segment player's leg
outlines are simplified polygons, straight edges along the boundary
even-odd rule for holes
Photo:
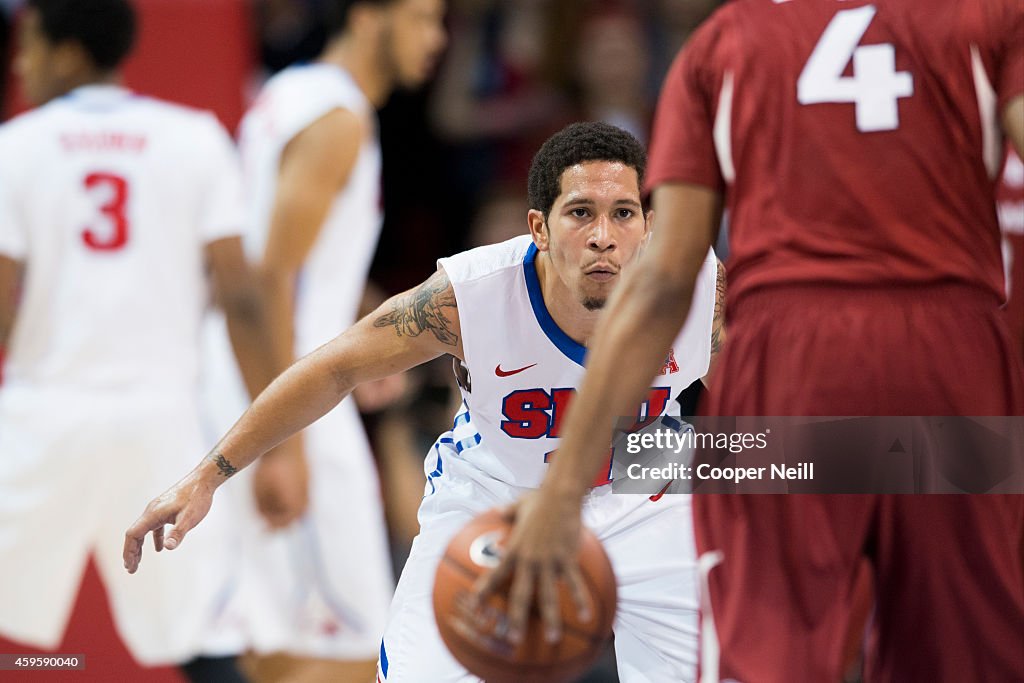
[[[104,477],[96,478],[107,486],[103,504],[103,515],[97,524],[96,563],[108,594],[117,630],[134,657],[143,665],[183,664],[203,655],[218,657],[236,655],[243,645],[239,634],[224,633],[215,623],[231,592],[234,552],[230,530],[219,500],[215,502],[208,516],[188,536],[182,548],[157,554],[147,547],[150,554],[133,576],[125,573],[120,555],[124,530],[152,498],[187,471],[203,448],[193,396],[184,392],[176,397],[144,398],[120,402],[116,422],[108,424],[105,437],[94,445],[104,453]]]
[[[425,680],[434,683],[477,683],[479,679],[471,675],[456,661],[442,641],[435,619],[433,604],[434,579],[438,564],[449,542],[460,529],[479,513],[491,508],[511,504],[525,492],[490,479],[473,480],[471,468],[465,466],[453,448],[441,438],[431,450],[425,463],[428,479],[419,512],[420,529],[402,572],[391,607],[378,658],[378,678],[383,683],[418,683]]]
[[[874,504],[872,497],[856,496],[696,494],[693,499],[694,523],[702,588],[700,671],[708,680],[731,679],[763,683],[838,680],[842,677],[850,618],[860,600],[854,590]],[[867,395],[877,395],[874,379],[855,374],[851,380],[849,365],[837,362],[836,349],[843,348],[852,328],[864,327],[862,312],[844,309],[842,297],[834,296],[827,306],[816,300],[818,292],[802,291],[750,295],[732,312],[736,319],[702,410],[709,415],[870,415],[871,400],[854,408],[835,403],[854,394],[852,387],[868,387]],[[857,354],[857,368],[866,362]]]
[[[14,391],[6,388],[0,395],[0,568],[0,636],[44,649],[51,649],[59,645],[74,603],[89,550],[89,535],[96,513],[95,477],[89,465],[88,453],[78,447],[79,429],[74,419],[75,407],[57,403],[42,393]]]
[[[1024,569],[1016,541],[1024,528],[1024,496],[970,495],[920,495],[884,497],[878,518],[876,570],[878,597],[874,655],[868,662],[880,680],[1024,680]],[[914,307],[907,317],[915,341],[928,351],[904,359],[904,372],[914,385],[899,399],[922,415],[1024,415],[1024,372],[996,308],[976,305],[973,294],[960,293]],[[923,440],[929,447],[914,449],[930,480],[945,480],[972,491],[988,490],[1014,471],[992,456],[991,442],[991,434],[982,422],[937,417],[924,422],[938,438]]]
[[[1019,548],[1012,540],[1020,538],[1024,527],[1024,496],[970,495],[885,496],[880,507],[876,565],[878,577],[877,630],[868,667],[872,680],[995,681],[1024,680],[1024,585]]]
[[[759,495],[697,495],[694,500],[694,518],[703,590],[701,624],[701,675],[711,679],[789,683],[840,680],[845,670],[844,642],[855,605],[858,570],[874,508],[872,496]]]
[[[619,678],[624,683],[657,683],[661,681],[695,681],[697,658],[698,602],[696,559],[689,495],[666,495],[654,502],[642,495],[612,495],[605,491],[604,502],[591,501],[585,508],[585,521],[598,533],[615,570],[618,583],[618,611],[615,626],[615,647]],[[608,525],[609,507],[631,511]]]
[[[367,440],[353,405],[348,401],[304,432],[305,448],[311,471],[309,511],[286,530],[270,531],[251,505],[246,530],[242,584],[246,596],[262,596],[259,600],[248,599],[243,610],[257,658],[246,663],[257,679],[268,679],[273,671],[286,671],[289,677],[326,676],[334,680],[362,680],[367,673],[372,678],[388,607],[394,588],[379,483]]]
[[[415,540],[399,581],[380,646],[377,667],[378,678],[384,683],[406,683],[429,680],[439,683],[468,683],[480,681],[454,659],[441,639],[435,620],[433,605],[434,578],[438,564],[447,544],[459,529],[473,518],[473,513],[464,513],[426,522]]]

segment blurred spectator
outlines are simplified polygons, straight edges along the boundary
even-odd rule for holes
[[[649,3],[640,2],[653,10],[650,19],[653,49],[655,53],[652,85],[655,91],[659,89],[668,69],[679,50],[696,27],[706,19],[725,0],[655,0]]]
[[[522,0],[515,2],[496,0],[464,0],[452,4],[452,46],[434,92],[433,121],[436,129],[443,138],[459,146],[462,160],[456,181],[474,197],[490,182],[499,180],[522,183],[533,153],[547,135],[569,120],[570,109],[565,97],[551,80],[547,67],[550,54],[548,41],[560,4],[545,0]]]
[[[474,247],[501,242],[528,232],[527,215],[529,207],[524,194],[506,185],[502,185],[497,187],[481,202],[472,225],[468,246]]]
[[[583,18],[579,30],[570,33],[578,37],[573,62],[572,84],[576,89],[578,115],[580,119],[605,122],[627,130],[642,142],[647,142],[654,101],[647,86],[651,58],[641,17],[624,4],[596,8]]]

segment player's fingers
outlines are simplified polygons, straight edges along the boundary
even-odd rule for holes
[[[519,561],[516,566],[509,598],[507,615],[509,640],[515,644],[521,643],[525,633],[529,611],[533,597],[535,585],[535,568],[531,562]]]
[[[275,530],[279,530],[288,526],[295,520],[296,516],[283,508],[275,508],[267,512],[266,520],[271,529]]]
[[[126,532],[123,550],[123,561],[125,569],[131,574],[135,573],[141,560],[142,548],[144,537],[132,533],[132,529]]]
[[[255,491],[255,500],[257,509],[260,514],[268,519],[276,514],[279,504],[275,495],[270,491],[258,487]]]
[[[152,502],[147,509],[132,525],[126,532],[123,550],[123,559],[126,570],[131,574],[136,571],[141,560],[142,550],[146,534],[153,529],[162,527],[162,523],[155,511]]]
[[[173,550],[179,546],[188,532],[200,521],[201,517],[192,506],[188,506],[179,513],[174,520],[174,524],[163,545],[167,550]]]
[[[497,591],[498,587],[503,584],[511,573],[514,566],[515,556],[510,553],[505,553],[495,568],[480,575],[475,582],[471,596],[471,603],[474,609],[478,609],[485,598]]]
[[[592,608],[589,594],[578,563],[574,560],[569,560],[563,567],[562,573],[565,581],[569,589],[572,600],[577,610],[578,617],[585,622],[589,621],[592,615]]]
[[[300,516],[299,510],[299,506],[295,504],[290,505],[283,499],[276,495],[268,495],[262,500],[262,504],[259,507],[261,513],[264,517],[270,529],[275,530],[281,529],[288,526]]]
[[[279,507],[273,499],[267,498],[258,501],[257,507],[259,512],[263,517],[271,529],[277,528],[278,524]]]
[[[154,549],[158,552],[162,551],[164,544],[164,529],[163,524],[154,529],[152,534]]]
[[[545,639],[550,643],[557,643],[561,637],[561,613],[556,571],[554,564],[543,564],[539,571],[538,578],[538,598],[541,616],[545,631]]]

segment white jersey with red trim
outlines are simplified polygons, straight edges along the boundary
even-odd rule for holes
[[[538,252],[529,236],[521,236],[499,244],[481,247],[438,261],[449,277],[456,296],[466,362],[457,371],[464,401],[451,431],[441,436],[440,442],[453,446],[459,458],[488,477],[519,487],[538,487],[559,444],[562,418],[583,377],[586,349],[557,326],[544,301],[535,265]],[[673,343],[661,374],[654,380],[647,401],[637,409],[638,424],[647,425],[660,415],[679,417],[677,395],[708,371],[716,289],[717,259],[710,251],[697,279],[691,311],[685,325]],[[428,495],[431,489],[429,479],[443,473],[444,463],[427,456]],[[594,485],[611,483],[611,464]]]
[[[375,132],[362,146],[345,186],[338,194],[302,267],[296,303],[295,335],[296,355],[305,355],[328,341],[355,322],[368,273],[378,241],[383,218],[381,191],[381,152]],[[271,78],[240,125],[240,143],[250,214],[248,218],[247,249],[255,259],[261,257],[269,230],[277,187],[281,156],[287,144],[301,132],[333,110],[344,109],[365,118],[369,130],[376,130],[376,111],[348,73],[331,64],[315,63],[290,67]]]
[[[22,298],[4,372],[11,388],[22,385],[92,389],[145,387],[194,389],[198,374],[198,338],[201,318],[208,301],[202,248],[209,242],[240,233],[242,221],[239,174],[230,137],[212,114],[142,97],[118,86],[84,86],[0,127],[0,253],[27,264]]]

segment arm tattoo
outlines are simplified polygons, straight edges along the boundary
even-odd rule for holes
[[[711,340],[711,355],[717,354],[720,350],[722,345],[722,334],[724,327],[724,314],[723,310],[725,301],[726,291],[726,270],[724,264],[719,260],[717,269],[715,301],[713,319],[713,326]]]
[[[430,332],[442,343],[451,346],[458,345],[458,335],[454,333],[443,309],[448,308],[457,309],[457,303],[447,275],[440,271],[412,292],[396,299],[392,305],[391,311],[375,320],[374,326],[378,328],[393,326],[397,335],[415,337],[426,331]]]
[[[237,473],[238,469],[231,464],[220,452],[215,452],[211,454],[218,469],[218,473],[226,478],[228,478]]]

